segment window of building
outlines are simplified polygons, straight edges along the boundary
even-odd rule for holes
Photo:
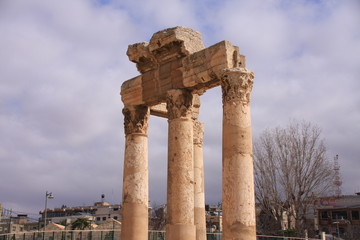
[[[117,211],[119,210],[119,208],[115,208],[112,210]]]
[[[116,220],[119,218],[116,216],[112,217]]]
[[[99,217],[97,217],[96,220],[99,221],[102,219]]]
[[[329,229],[327,228],[322,228],[322,230],[320,231],[327,233],[325,234],[329,234]]]
[[[333,211],[332,214],[332,219],[348,219],[347,212],[345,211]]]
[[[352,211],[351,212],[352,220],[360,220],[359,210],[358,212],[358,210],[354,210]]]
[[[106,217],[103,217],[102,220],[105,221],[106,219]]]
[[[328,219],[329,216],[327,211],[322,211],[320,214],[321,219]]]

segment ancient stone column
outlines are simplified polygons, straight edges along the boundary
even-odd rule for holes
[[[223,240],[256,240],[256,235],[255,203],[252,146],[252,140],[250,110],[250,94],[252,89],[254,76],[252,72],[244,68],[232,68],[224,71],[221,83],[223,97],[223,144],[222,175],[222,189],[223,231]]]
[[[192,94],[186,90],[175,89],[168,91],[167,95],[168,127],[169,131],[168,136],[168,172],[167,195],[167,213],[166,240],[196,240],[196,231],[194,223],[194,182],[193,159],[193,122],[191,117],[192,103]]]
[[[121,239],[132,240],[148,240],[148,137],[147,135],[149,112],[148,106],[140,106],[125,106],[123,113],[125,118],[124,122],[126,138],[124,163],[123,186],[122,224]]]
[[[204,172],[203,149],[203,138],[204,130],[203,123],[196,120],[194,122],[194,178],[195,182],[194,191],[194,221],[196,228],[196,240],[206,240],[206,227],[205,204],[204,181]]]

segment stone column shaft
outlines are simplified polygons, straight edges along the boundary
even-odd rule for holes
[[[195,182],[194,191],[194,221],[196,228],[196,240],[206,240],[206,227],[205,204],[204,181],[204,170],[203,147],[203,138],[204,130],[203,123],[196,120],[194,122],[194,178]]]
[[[252,88],[254,76],[252,72],[243,68],[234,68],[225,71],[221,83],[223,95],[223,142],[222,181],[223,201],[222,205],[223,215],[223,240],[256,240],[256,235],[255,203],[252,146],[252,140],[250,110],[250,95]]]
[[[194,223],[194,182],[193,159],[193,122],[191,118],[192,102],[192,94],[185,90],[169,90],[167,97],[167,107],[169,119],[168,148],[168,174],[167,197],[167,215],[166,236],[167,240],[195,240],[196,236],[196,231]]]
[[[124,108],[123,113],[125,117],[125,131],[126,137],[124,163],[123,186],[122,224],[121,239],[132,240],[148,240],[148,138],[147,133],[149,110],[147,106],[131,106]]]

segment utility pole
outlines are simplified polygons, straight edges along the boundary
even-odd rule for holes
[[[54,199],[53,194],[52,196],[52,192],[50,192],[46,191],[45,198],[45,203],[44,218],[44,235],[46,230],[47,214],[47,200],[50,199]]]
[[[8,232],[10,235],[11,231],[12,225],[11,226],[12,214],[12,208],[10,211],[9,218],[9,223]]]

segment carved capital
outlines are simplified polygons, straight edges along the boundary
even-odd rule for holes
[[[245,104],[250,104],[250,95],[252,90],[253,84],[254,76],[253,72],[245,68],[232,68],[230,69],[226,69],[223,73],[221,80],[222,93],[223,103],[231,101],[238,102]]]
[[[200,147],[203,145],[204,126],[203,122],[195,121],[194,120],[193,131],[193,141],[194,145],[196,145]]]
[[[138,105],[140,106],[125,106],[122,112],[123,112],[124,116],[124,123],[125,133],[126,135],[130,134],[135,133],[147,134],[148,129],[149,109],[147,106],[143,105]]]
[[[187,118],[191,119],[192,115],[192,110],[193,96],[191,92],[187,90],[175,89],[167,91],[167,101],[166,99],[167,104],[168,118],[170,120],[178,118]]]

